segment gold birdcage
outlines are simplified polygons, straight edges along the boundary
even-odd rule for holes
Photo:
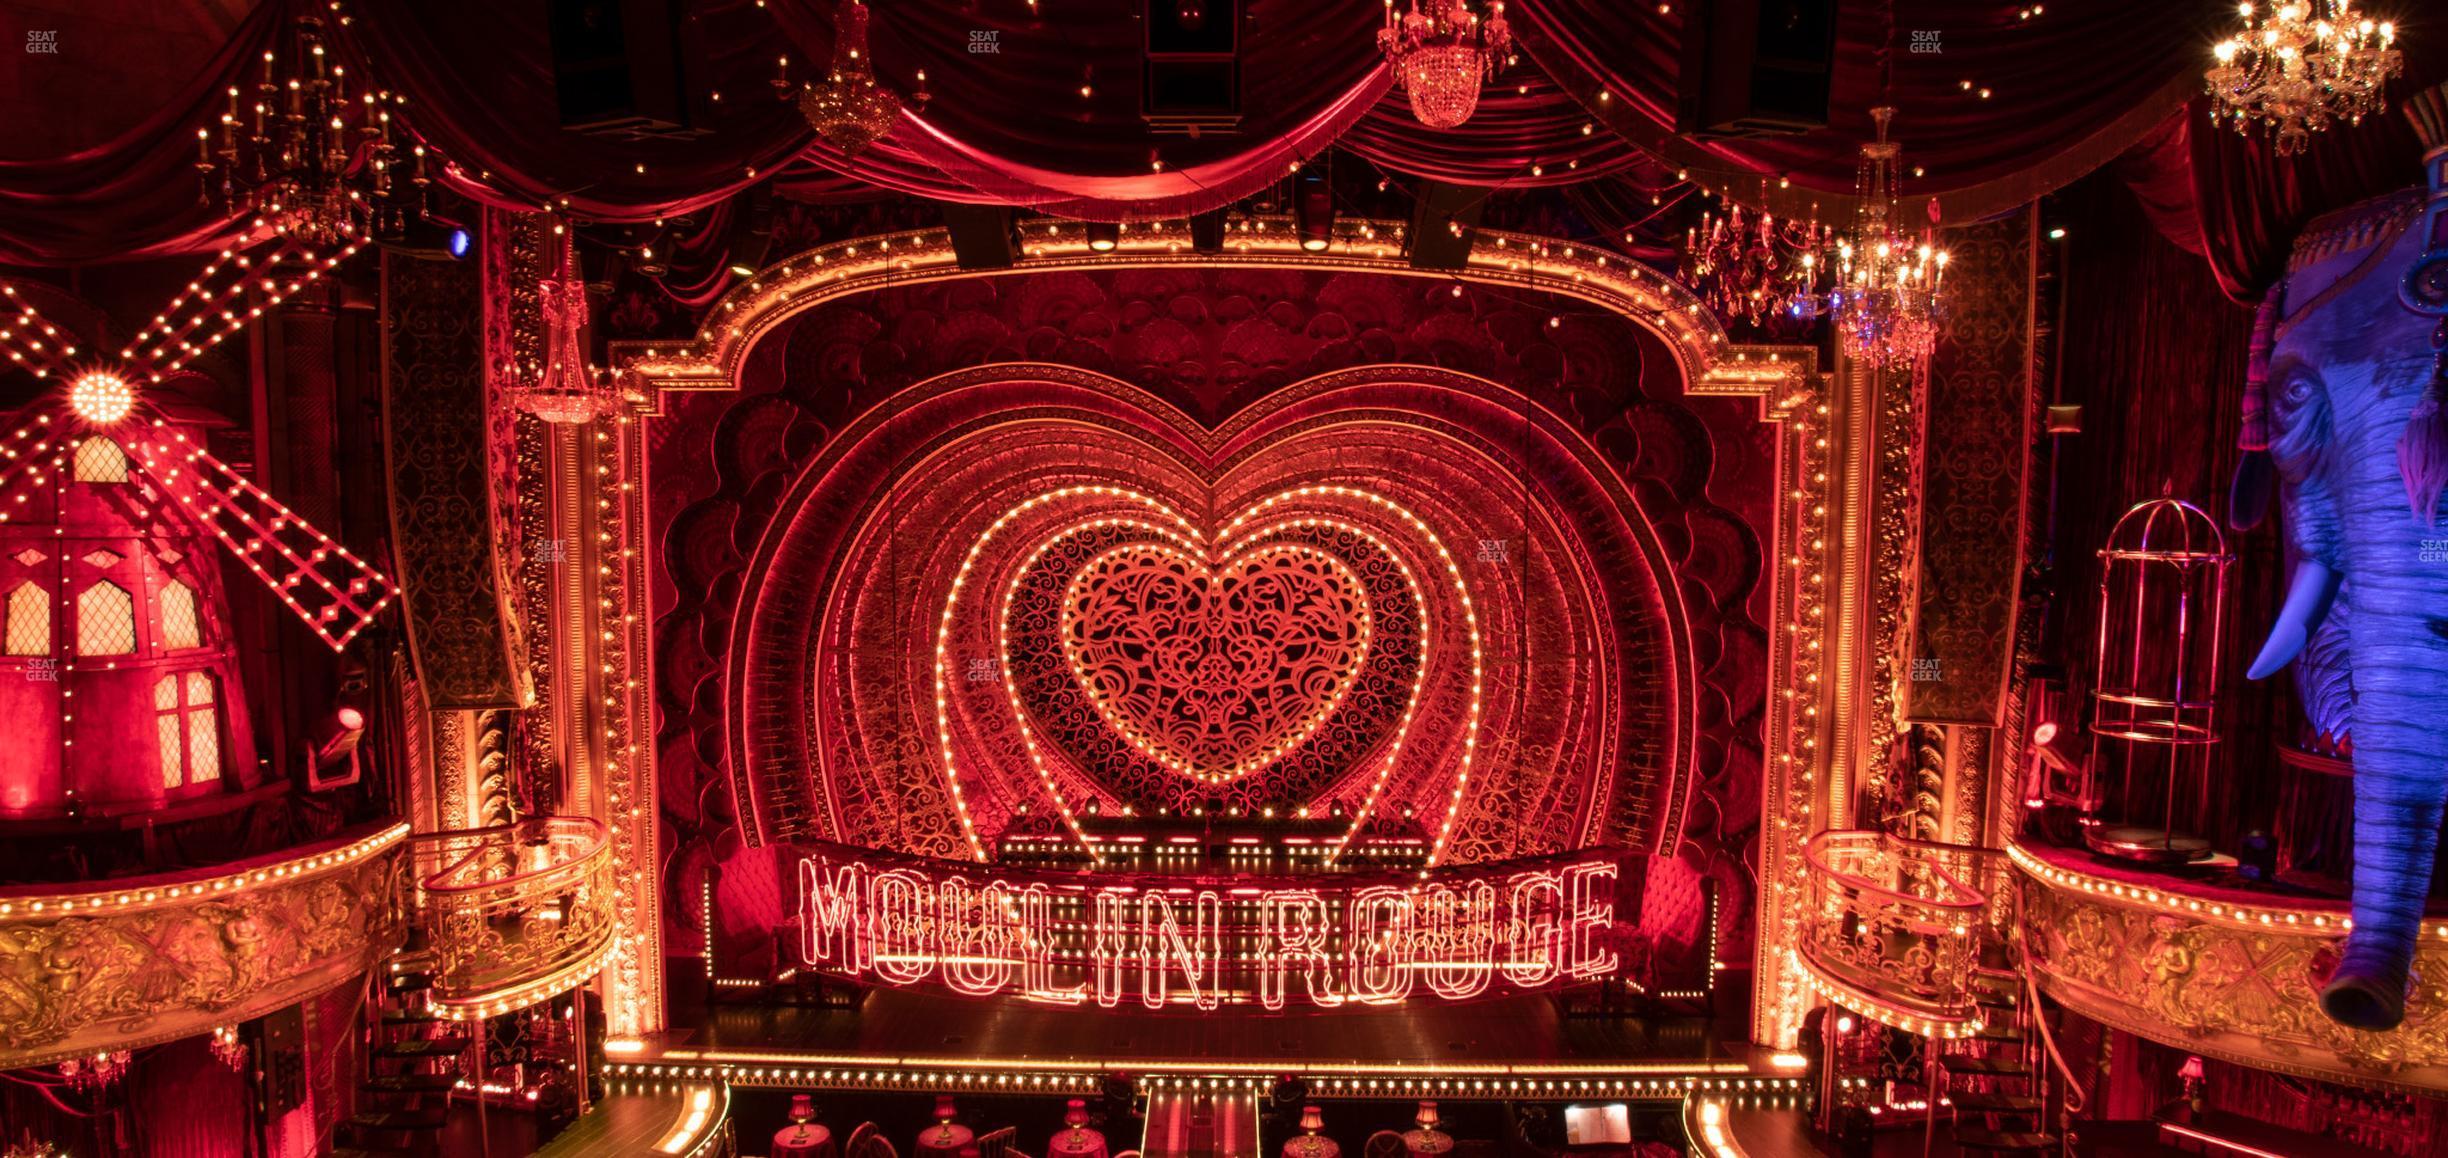
[[[2209,855],[2209,842],[2179,828],[2202,829],[2206,812],[2212,747],[2216,742],[2216,700],[2227,571],[2234,559],[2215,520],[2195,505],[2170,496],[2135,505],[2117,522],[2099,556],[2101,560],[2097,638],[2091,692],[2091,785],[2085,793],[2087,842],[2102,854],[2153,863],[2186,863]],[[2179,819],[2180,794],[2191,789],[2190,815]]]

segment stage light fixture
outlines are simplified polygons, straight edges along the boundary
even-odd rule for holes
[[[1326,251],[1331,244],[1334,215],[1332,192],[1325,170],[1317,165],[1303,168],[1296,178],[1293,198],[1296,228],[1302,250],[1313,253]]]
[[[464,259],[473,249],[473,235],[469,229],[452,220],[422,213],[404,216],[395,226],[379,231],[375,238],[377,244],[395,252],[418,257],[445,257],[455,260]]]
[[[1090,221],[1086,225],[1086,234],[1090,248],[1094,251],[1101,253],[1111,252],[1117,248],[1121,229],[1119,222]]]
[[[134,389],[123,376],[111,370],[95,369],[80,374],[70,385],[70,403],[76,414],[89,423],[102,426],[115,424],[126,418],[132,410],[135,399]]]

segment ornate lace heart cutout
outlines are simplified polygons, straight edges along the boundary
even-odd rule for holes
[[[1277,543],[1252,548],[1214,568],[1189,552],[1164,544],[1131,543],[1091,557],[1072,578],[1062,599],[1059,633],[1072,674],[1106,722],[1143,754],[1174,771],[1212,783],[1225,783],[1265,767],[1304,742],[1335,709],[1361,673],[1369,649],[1371,610],[1363,582],[1334,556],[1304,545]]]

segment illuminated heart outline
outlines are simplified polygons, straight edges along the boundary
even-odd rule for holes
[[[1090,557],[1071,578],[1062,595],[1058,634],[1069,671],[1101,718],[1132,747],[1159,765],[1210,784],[1230,783],[1273,764],[1306,740],[1341,706],[1369,656],[1373,619],[1365,586],[1344,562],[1328,552],[1294,543],[1260,543],[1213,566],[1197,554],[1160,543],[1130,541]]]
[[[1036,494],[1007,510],[973,540],[945,596],[935,644],[934,689],[942,771],[965,838],[979,862],[991,860],[967,807],[959,765],[950,742],[951,640],[956,610],[978,558],[1007,525],[1038,507],[1079,496],[1096,496],[1138,504],[1165,521],[1165,525],[1113,515],[1067,527],[1044,539],[1015,570],[1024,571],[1060,538],[1100,525],[1133,525],[1194,550],[1204,536],[1171,505],[1127,487],[1085,483]],[[1228,539],[1277,507],[1320,493],[1359,499],[1393,513],[1428,544],[1460,599],[1469,646],[1470,690],[1462,756],[1428,864],[1432,869],[1442,854],[1469,782],[1481,721],[1480,681],[1484,673],[1484,646],[1476,612],[1459,565],[1432,528],[1403,506],[1363,489],[1328,484],[1297,487],[1252,504],[1223,527],[1219,536]],[[1418,579],[1403,556],[1369,529],[1334,518],[1310,518],[1283,522],[1243,533],[1235,542],[1243,547],[1293,525],[1321,525],[1355,533],[1386,553],[1401,573],[1421,613],[1419,666],[1402,715],[1375,778],[1344,832],[1327,846],[1326,863],[1333,864],[1373,814],[1406,739],[1432,669],[1431,632]],[[1010,683],[1008,662],[1002,662],[1004,691],[1041,784],[1065,826],[1094,865],[1103,866],[1106,858],[1098,843],[1089,839],[1052,775],[1018,689]],[[1006,589],[998,622],[998,649],[1008,657],[1011,589]]]

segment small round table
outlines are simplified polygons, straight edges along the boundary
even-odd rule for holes
[[[962,1150],[972,1145],[974,1136],[971,1128],[955,1123],[928,1126],[919,1133],[913,1158],[959,1158]]]
[[[1416,1158],[1431,1158],[1451,1152],[1454,1145],[1453,1137],[1440,1131],[1415,1129],[1404,1133],[1402,1136],[1409,1153]]]
[[[1339,1144],[1331,1138],[1315,1135],[1306,1135],[1287,1139],[1282,1148],[1282,1158],[1339,1158],[1340,1153]]]
[[[1108,1153],[1106,1140],[1101,1132],[1083,1128],[1067,1128],[1054,1133],[1048,1148],[1048,1158],[1107,1158]]]
[[[836,1152],[830,1132],[826,1127],[813,1123],[788,1125],[776,1133],[772,1145],[770,1158],[834,1158]]]

